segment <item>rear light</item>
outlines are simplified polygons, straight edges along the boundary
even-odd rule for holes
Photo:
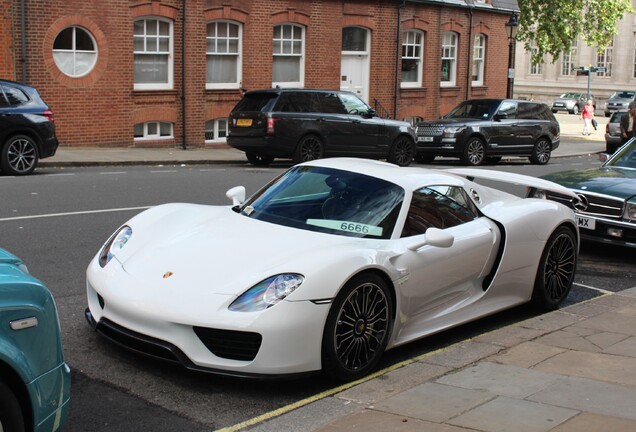
[[[269,116],[267,118],[267,127],[266,134],[270,135],[274,135],[275,130],[274,126],[277,119],[276,119]]]
[[[44,111],[43,114],[50,122],[54,122],[54,118],[53,113],[50,109],[48,109]]]

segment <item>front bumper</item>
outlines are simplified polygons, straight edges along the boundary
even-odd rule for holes
[[[583,240],[606,244],[617,245],[636,248],[636,224],[599,217],[577,214],[577,218],[580,222],[580,218],[594,220],[594,229],[587,228],[579,222],[579,229],[580,235]]]

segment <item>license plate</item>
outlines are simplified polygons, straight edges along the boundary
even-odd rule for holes
[[[433,142],[433,137],[418,137],[417,141],[420,142]]]
[[[240,127],[247,127],[252,126],[252,119],[237,119],[237,121],[236,125]]]
[[[585,217],[577,216],[577,223],[579,227],[584,229],[593,230],[595,229],[595,224],[596,220],[594,219]]]
[[[564,105],[561,103],[556,103],[553,105],[561,107],[562,106]]]

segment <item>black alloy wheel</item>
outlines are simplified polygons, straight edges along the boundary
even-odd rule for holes
[[[572,230],[562,225],[551,235],[542,254],[536,276],[532,299],[533,304],[541,309],[552,310],[556,309],[567,296],[573,283],[577,261],[577,244],[575,235]]]
[[[463,163],[472,166],[476,166],[480,165],[485,161],[486,157],[486,153],[485,144],[483,140],[477,137],[471,137],[467,142],[465,146],[464,152],[461,159]]]
[[[415,155],[415,145],[413,141],[409,138],[404,136],[399,136],[394,142],[392,146],[389,154],[388,161],[397,165],[401,167],[409,166],[411,163]]]
[[[326,373],[338,379],[347,381],[357,379],[369,373],[377,364],[387,345],[393,325],[392,313],[393,301],[386,283],[380,276],[370,273],[358,275],[351,279],[343,288],[334,301],[328,315],[323,336],[322,347],[322,367]]]
[[[551,157],[551,152],[552,150],[551,145],[547,138],[543,137],[538,140],[535,144],[533,149],[532,154],[529,159],[532,164],[544,165],[547,164]]]
[[[0,169],[5,173],[11,175],[26,175],[32,173],[36,167],[39,159],[37,145],[31,138],[25,135],[17,135],[10,138],[6,142],[2,149],[2,153],[0,157],[1,164]]]
[[[256,166],[266,166],[270,164],[274,159],[274,157],[248,152],[247,154],[246,152],[246,157],[249,163]]]
[[[316,135],[308,135],[300,139],[293,157],[293,163],[300,163],[323,158],[324,154],[324,150],[322,142]]]
[[[22,410],[16,397],[7,384],[0,380],[0,431],[11,432],[24,432],[25,428],[24,419],[22,415]]]

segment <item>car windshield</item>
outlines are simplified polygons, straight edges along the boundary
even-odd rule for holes
[[[240,208],[242,214],[252,218],[276,224],[300,229],[353,237],[387,239],[391,237],[404,196],[404,189],[397,185],[381,179],[357,173],[329,168],[305,166],[291,168],[258,192]]]
[[[602,167],[614,167],[625,168],[633,170],[636,170],[636,139],[632,138],[622,147],[616,152],[612,156]]]
[[[450,119],[457,118],[465,118],[488,119],[494,115],[499,105],[498,101],[486,100],[476,100],[472,101],[467,101],[462,103],[442,118]]]
[[[616,99],[618,98],[623,99],[632,99],[636,96],[636,92],[622,91],[618,91],[613,93],[610,97],[610,99]]]
[[[565,93],[560,96],[562,98],[569,98],[578,99],[581,95],[578,93]]]

